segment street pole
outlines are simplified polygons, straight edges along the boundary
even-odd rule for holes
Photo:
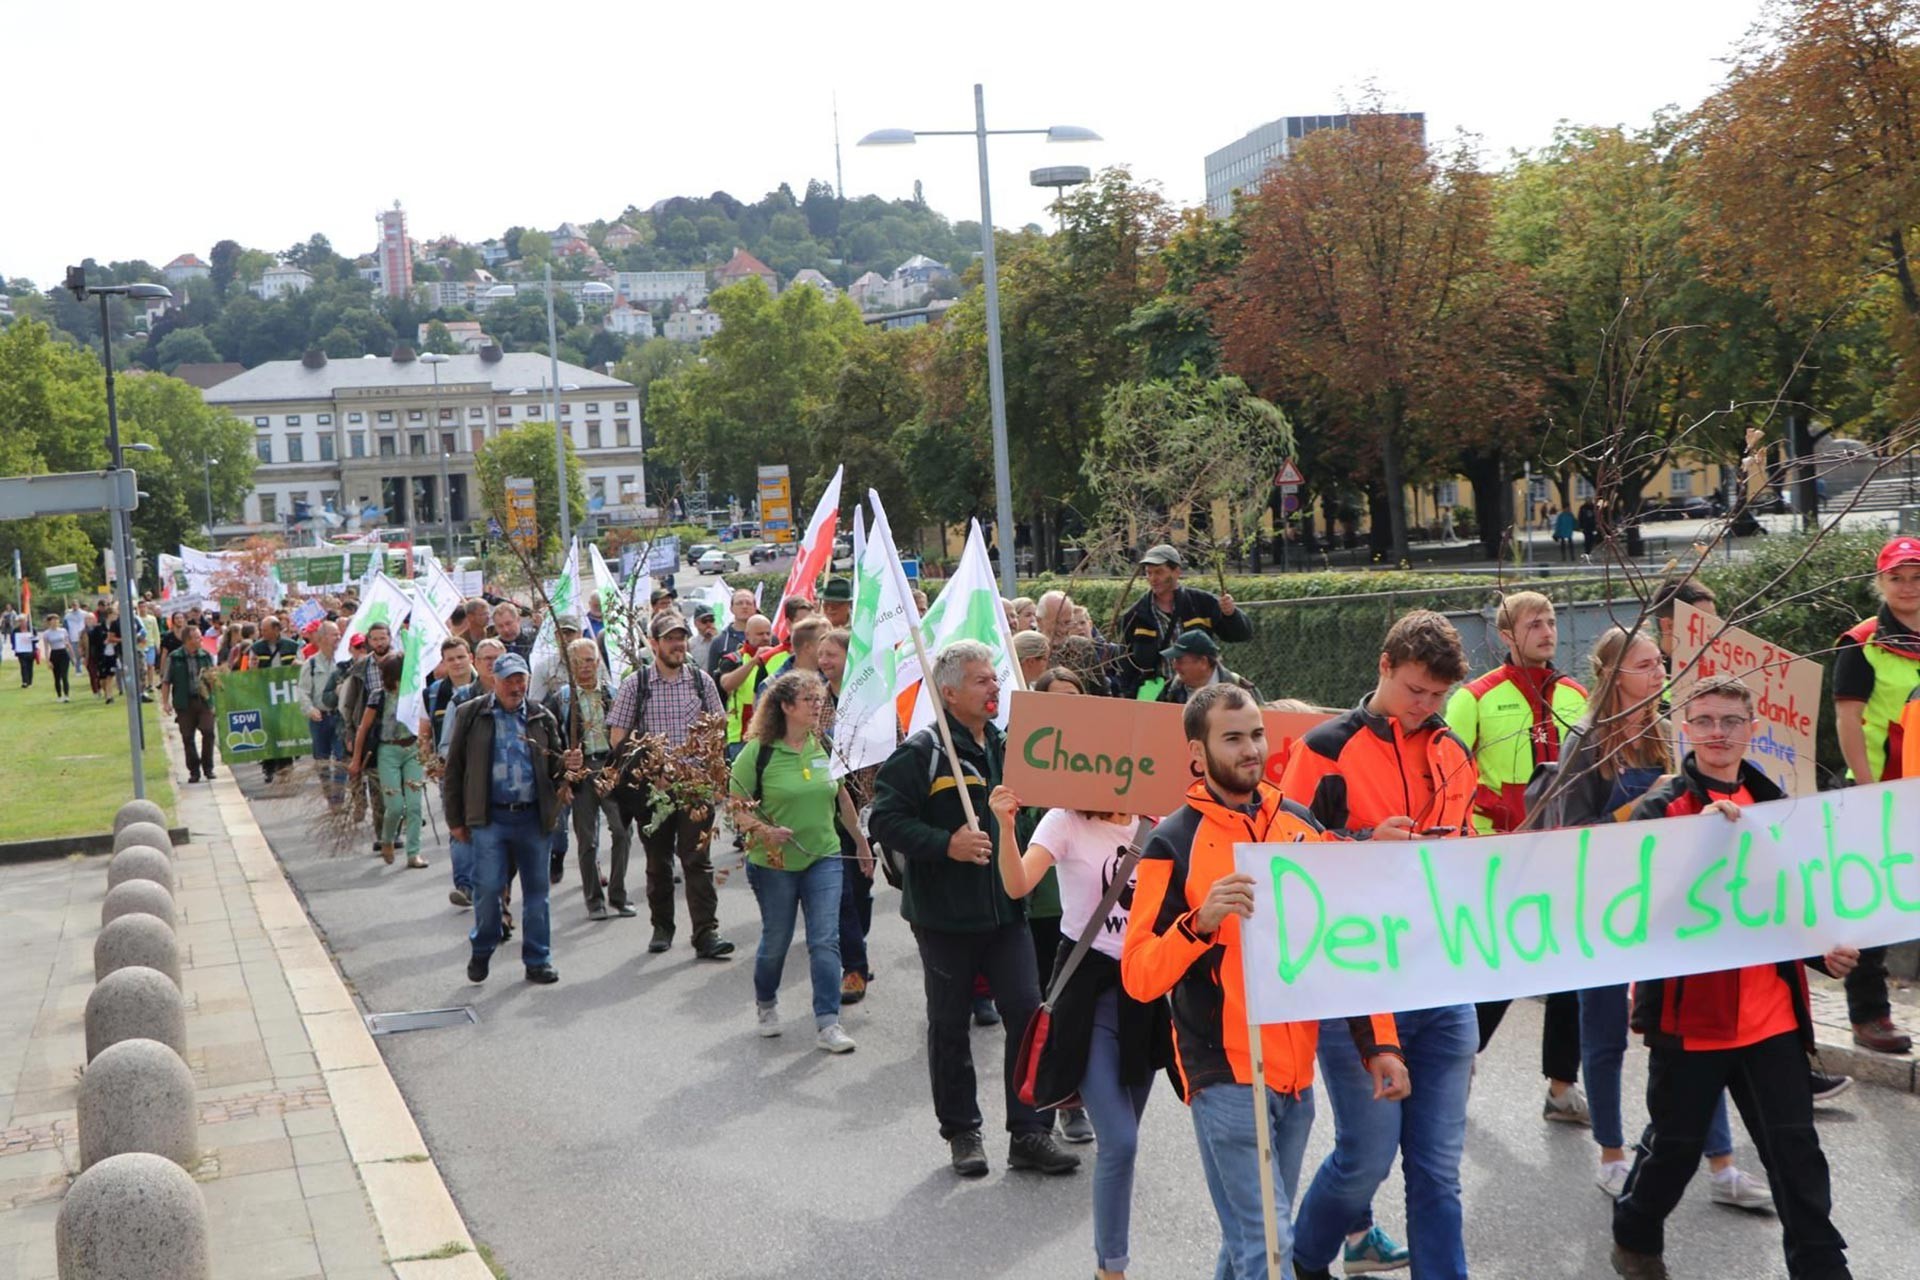
[[[451,516],[449,468],[450,455],[443,450],[442,456],[443,502],[443,520],[447,551],[447,568],[450,574],[453,568],[455,559]]]
[[[992,441],[994,459],[997,518],[996,523],[1003,597],[1010,599],[1017,597],[1013,520],[997,272],[991,208],[986,125],[982,84],[974,85],[981,206],[981,231],[985,292]]]
[[[214,511],[211,484],[211,465],[212,459],[208,456],[203,456],[203,466],[205,478],[207,514],[207,529],[208,551],[213,549]]]
[[[571,543],[571,530],[565,442],[560,415],[560,380],[558,371],[557,346],[551,263],[545,265],[546,305],[550,363],[551,409],[554,424],[560,543],[560,555],[564,558]]]
[[[116,594],[122,658],[121,672],[126,688],[133,798],[146,798],[142,757],[143,735],[140,694],[142,683],[139,677],[140,654],[135,642],[131,582],[133,564],[129,513],[121,509],[112,513],[112,535],[116,564]],[[124,469],[124,457],[118,429],[114,370],[106,294],[99,295],[109,429],[107,442],[110,455],[110,470]]]

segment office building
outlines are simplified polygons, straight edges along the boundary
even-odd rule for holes
[[[1331,115],[1282,117],[1259,127],[1234,142],[1205,156],[1206,203],[1210,216],[1226,218],[1232,211],[1235,191],[1251,193],[1257,189],[1266,170],[1287,158],[1300,141],[1310,134],[1323,129],[1344,129],[1355,116]],[[1424,113],[1390,113],[1390,117],[1414,122],[1424,139]]]

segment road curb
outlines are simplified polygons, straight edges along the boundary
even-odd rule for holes
[[[1856,1081],[1908,1093],[1920,1093],[1920,1062],[1911,1055],[1890,1055],[1862,1048],[1846,1040],[1821,1037],[1816,1040],[1816,1054],[1821,1070],[1829,1074],[1852,1076]]]
[[[55,859],[76,855],[111,854],[114,850],[115,833],[108,831],[92,834],[37,840],[0,843],[0,864]],[[173,845],[183,845],[191,841],[191,833],[187,827],[178,826],[167,829]]]

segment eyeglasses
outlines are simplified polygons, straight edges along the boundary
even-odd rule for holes
[[[1684,722],[1688,729],[1698,735],[1705,735],[1716,731],[1727,736],[1733,736],[1747,729],[1754,722],[1751,716],[1699,716],[1687,718]]]

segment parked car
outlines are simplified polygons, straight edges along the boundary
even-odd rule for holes
[[[708,543],[697,543],[687,548],[686,555],[687,562],[690,567],[697,567],[702,556],[712,551],[720,549],[716,544]]]
[[[840,538],[835,541],[829,568],[834,572],[851,572],[854,567],[853,546],[850,538]]]
[[[1639,517],[1640,522],[1697,520],[1705,521],[1714,517],[1713,505],[1706,499],[1699,497],[1676,497],[1663,500],[1650,500],[1643,503]]]
[[[740,561],[735,557],[718,548],[711,548],[702,555],[696,565],[699,572],[706,575],[739,573],[741,569]]]

